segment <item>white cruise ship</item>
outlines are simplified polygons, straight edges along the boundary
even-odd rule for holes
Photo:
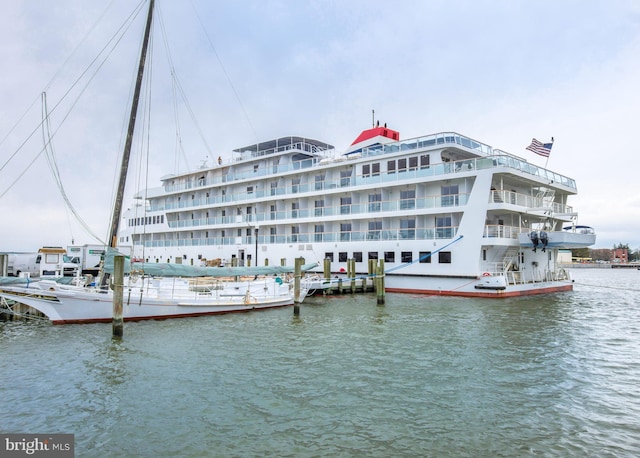
[[[151,262],[199,265],[212,260],[240,266],[292,264],[297,256],[320,265],[316,272],[322,273],[323,260],[330,259],[333,274],[345,271],[348,261],[354,262],[357,275],[368,275],[369,259],[384,260],[386,291],[463,296],[502,297],[572,290],[570,275],[559,266],[560,251],[595,244],[595,234],[589,227],[576,225],[577,215],[567,200],[578,191],[574,180],[457,133],[448,132],[401,140],[399,132],[384,126],[364,130],[343,154],[327,143],[302,137],[284,137],[236,149],[232,161],[203,166],[196,171],[163,177],[161,186],[138,193],[137,203],[124,214],[118,243],[133,247],[133,256]]]

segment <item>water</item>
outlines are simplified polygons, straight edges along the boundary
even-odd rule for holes
[[[123,342],[112,341],[110,324],[53,326],[39,323],[0,323],[0,432],[75,434],[76,456],[283,457],[360,456],[374,457],[451,456],[639,456],[640,450],[640,311],[637,305],[640,275],[637,270],[574,270],[575,292],[556,295],[500,300],[389,295],[385,306],[377,306],[374,295],[311,298],[302,305],[299,319],[290,308],[244,314],[125,324]]]

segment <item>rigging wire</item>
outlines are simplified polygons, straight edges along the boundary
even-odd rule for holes
[[[69,116],[81,97],[104,64],[111,55],[124,36],[125,32],[129,29],[133,21],[140,11],[144,1],[143,0],[125,21],[98,54],[78,77],[51,110],[49,116],[54,113],[63,101],[69,96],[71,92],[80,82],[103,54],[107,51],[109,45],[111,48],[103,59],[99,64],[80,91],[58,127],[51,135],[51,139],[53,139],[64,122]],[[40,130],[45,120],[43,119],[32,131],[0,168],[0,172],[4,169],[15,156],[19,153],[38,130]],[[5,190],[0,196],[1,199],[22,177],[45,151],[44,146],[27,166]]]
[[[192,0],[191,2],[191,6],[212,50],[234,94],[234,95],[240,106],[244,116],[257,142],[259,141],[258,136],[242,102],[238,93],[218,53],[209,34],[208,34],[203,22]]]
[[[71,226],[69,216],[69,210],[74,215],[77,220],[89,235],[93,237],[97,242],[104,243],[91,229],[79,214],[71,202],[65,190],[55,156],[51,133],[50,117],[47,111],[47,105],[46,92],[42,92],[43,127],[42,132],[47,161],[51,172],[65,204],[65,210],[69,226],[71,231]]]
[[[45,86],[43,92],[47,92],[59,75],[79,49],[82,44],[85,43],[90,34],[94,31],[97,25],[104,17],[115,1],[116,0],[112,0],[107,6],[98,18],[87,31],[83,37],[62,64]],[[5,142],[23,120],[27,114],[39,100],[41,96],[36,96],[33,101],[0,141],[0,146]]]

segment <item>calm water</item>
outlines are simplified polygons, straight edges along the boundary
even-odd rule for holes
[[[256,457],[366,456],[371,457],[432,456],[634,456],[640,455],[640,343],[639,270],[574,270],[575,292],[557,295],[496,301],[387,294],[386,306],[376,306],[375,295],[314,298],[304,302],[298,319],[290,308],[245,314],[154,322],[126,323],[123,342],[112,342],[110,324],[53,326],[39,323],[0,323],[0,432],[76,434],[76,456],[183,456]]]

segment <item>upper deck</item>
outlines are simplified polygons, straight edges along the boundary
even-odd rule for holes
[[[454,132],[442,132],[405,140],[363,147],[344,155],[333,157],[328,153],[334,152],[334,147],[328,143],[299,137],[285,137],[255,144],[233,150],[237,155],[235,162],[212,168],[162,178],[163,187],[148,190],[148,197],[158,196],[206,186],[213,186],[245,180],[254,180],[294,172],[299,174],[320,167],[339,167],[346,163],[365,162],[387,155],[410,154],[423,151],[431,151],[440,149],[458,153],[463,159],[431,164],[430,170],[414,172],[425,176],[443,175],[464,171],[504,167],[520,174],[548,181],[577,192],[577,187],[574,179],[533,164],[519,157]],[[267,167],[244,167],[240,165],[263,161],[279,155],[286,156],[287,160],[273,162]],[[366,177],[369,182],[377,180],[381,183],[398,180],[400,176],[381,176],[375,177]],[[411,173],[407,172],[403,178],[408,178]],[[360,180],[354,179],[352,185],[356,184]]]

